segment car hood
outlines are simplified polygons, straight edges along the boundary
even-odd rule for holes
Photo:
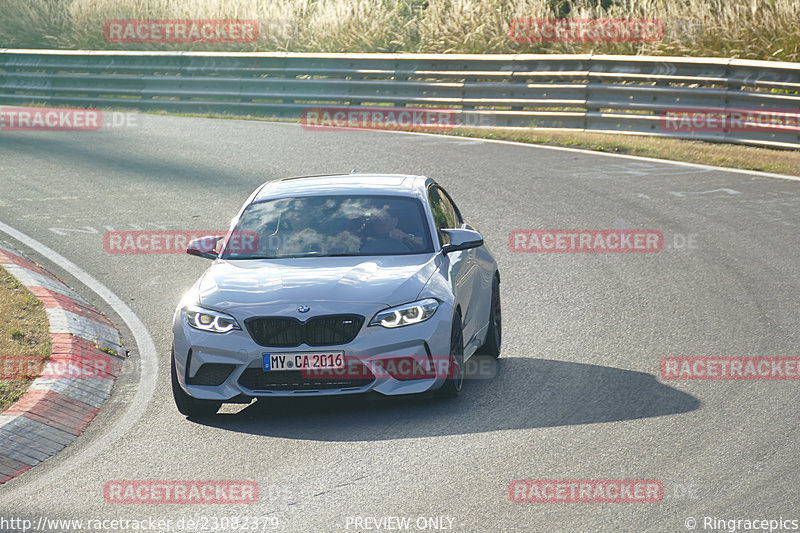
[[[312,302],[369,302],[390,306],[412,301],[416,298],[436,269],[436,254],[417,254],[400,256],[338,257],[297,258],[274,260],[217,260],[204,274],[197,284],[197,294],[200,304],[222,310],[228,310],[236,307],[284,303],[306,304]]]

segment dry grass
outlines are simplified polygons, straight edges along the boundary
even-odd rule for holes
[[[506,140],[529,143],[571,147],[605,152],[625,154],[710,165],[731,168],[760,171],[800,176],[800,151],[773,149],[667,138],[581,132],[546,132],[538,130],[476,129],[456,128],[451,134],[464,136]]]
[[[319,52],[546,53],[593,53],[681,55],[800,61],[800,3],[795,0],[497,0],[492,2],[475,0],[0,0],[0,47],[118,49],[152,49],[241,50]],[[260,22],[260,38],[253,44],[109,44],[103,40],[102,25],[108,19],[254,19]],[[588,18],[657,18],[664,23],[664,39],[651,43],[515,43],[508,38],[508,23],[515,18],[548,18],[553,17]]]
[[[0,413],[6,409],[26,391],[34,376],[19,370],[39,367],[37,362],[46,360],[50,356],[51,348],[48,319],[42,303],[0,266],[0,316],[4,318],[0,323]]]

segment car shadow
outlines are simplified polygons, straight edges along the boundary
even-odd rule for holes
[[[368,441],[478,433],[502,430],[562,426],[631,420],[684,413],[697,409],[701,404],[697,398],[659,382],[650,374],[596,365],[550,360],[511,357],[498,359],[496,375],[492,379],[468,380],[459,399],[441,400],[429,394],[399,397],[364,396],[285,398],[271,398],[252,403],[235,413],[221,413],[213,417],[192,420],[197,423],[237,432],[283,438],[324,441]]]

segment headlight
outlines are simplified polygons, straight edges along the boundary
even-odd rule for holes
[[[435,312],[439,304],[437,300],[431,298],[391,308],[377,313],[370,322],[369,326],[379,325],[388,328],[393,328],[405,326],[422,322],[430,318]]]
[[[184,308],[187,325],[200,330],[218,333],[225,333],[235,329],[239,330],[241,329],[236,320],[231,315],[191,305]]]

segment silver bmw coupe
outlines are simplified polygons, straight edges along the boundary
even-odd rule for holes
[[[178,411],[187,416],[213,415],[223,403],[249,403],[254,397],[343,395],[370,392],[393,395],[433,392],[444,397],[456,397],[462,390],[466,363],[476,353],[498,358],[501,345],[500,277],[497,264],[480,234],[466,223],[452,198],[432,178],[410,175],[347,174],[288,178],[267,182],[249,196],[225,236],[210,236],[190,242],[187,252],[214,261],[182,299],[174,313],[171,367],[172,388]]]

